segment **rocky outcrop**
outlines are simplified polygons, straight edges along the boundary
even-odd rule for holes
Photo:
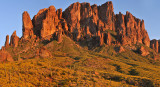
[[[157,61],[158,59],[160,62],[160,56],[156,54],[153,56],[153,59]]]
[[[14,31],[14,32],[11,36],[10,42],[10,46],[15,47],[17,47],[18,46],[19,38],[16,34],[16,31]]]
[[[67,8],[63,13],[63,17],[66,19],[69,29],[70,32],[73,32],[75,28],[76,29],[79,29],[80,27],[80,17],[81,19],[80,13],[81,9],[79,8],[81,8],[81,4],[78,2],[76,3],[74,3]]]
[[[116,36],[118,36],[118,40],[124,45],[126,43],[122,43],[124,42],[123,38],[125,34],[126,36],[126,32],[125,21],[125,15],[123,15],[120,11],[119,14],[116,15],[116,20],[117,18],[116,25],[116,30],[118,35]]]
[[[129,12],[127,11],[125,15],[121,13],[115,15],[113,5],[111,1],[110,1],[98,6],[95,3],[94,5],[90,5],[90,3],[81,3],[77,2],[70,5],[66,10],[62,12],[62,9],[56,9],[53,5],[48,8],[41,9],[34,17],[31,21],[29,14],[25,11],[23,14],[23,31],[22,42],[24,38],[25,39],[30,39],[33,37],[37,37],[36,42],[38,39],[45,40],[51,40],[56,39],[59,43],[62,42],[62,34],[65,34],[75,41],[78,41],[83,43],[82,41],[86,42],[88,47],[92,48],[92,46],[100,46],[104,45],[104,43],[109,46],[114,44],[115,45],[129,45],[131,46],[138,43],[143,44],[149,47],[150,45],[150,40],[147,32],[145,29],[144,20],[141,20],[135,17]],[[11,37],[10,45],[17,48],[19,39],[15,32],[14,32]],[[156,49],[156,53],[157,51],[158,53],[157,46],[157,45],[152,43],[152,48]],[[6,39],[6,45],[4,46],[8,46],[8,36]]]
[[[112,42],[111,34],[108,32],[109,33],[105,33],[104,36],[104,42],[108,45],[110,46]]]
[[[99,7],[99,16],[100,20],[102,20],[104,24],[104,30],[107,29],[115,31],[115,27],[114,14],[114,10],[113,12],[114,8],[113,10],[113,5],[111,1],[110,2],[106,2],[106,3],[100,6]]]
[[[159,44],[158,40],[154,40],[156,39],[152,40],[151,39],[150,46],[150,47],[158,53],[159,51]]]
[[[5,46],[6,48],[9,47],[9,35],[6,36]]]
[[[25,13],[24,11],[22,17],[23,23],[23,27],[22,32],[23,30],[23,36],[21,36],[25,39],[29,38],[27,37],[32,38],[34,35],[33,30],[33,26],[30,16],[26,10]]]
[[[62,19],[62,8],[61,8],[57,10],[56,13],[58,15],[58,19]]]
[[[130,45],[140,43],[145,45],[149,47],[150,45],[150,40],[147,31],[145,30],[144,21],[139,19],[135,17],[129,12],[127,11],[125,16],[121,13],[120,13],[116,15],[114,14],[114,10],[112,2],[111,1],[105,3],[100,6],[95,5],[95,4],[91,6],[90,3],[81,3],[77,2],[72,4],[63,12],[62,13],[62,9],[57,9],[53,6],[48,7],[50,8],[41,9],[34,17],[31,23],[31,20],[28,13],[26,12],[23,13],[23,37],[28,38],[26,37],[33,35],[34,33],[37,37],[44,38],[54,34],[60,30],[70,37],[74,40],[77,41],[81,41],[85,39],[89,40],[90,39],[94,39],[95,36],[98,41],[98,37],[99,39],[99,43],[100,47],[103,43],[110,45],[114,42],[114,44],[120,43],[123,45]],[[108,29],[109,30],[116,32],[118,34],[114,37],[118,37],[113,41],[111,37],[112,37],[111,34],[107,33]],[[61,35],[59,35],[58,38],[61,38]]]
[[[58,16],[56,14],[56,10],[54,6],[50,6],[47,10],[46,15],[45,13],[45,18],[42,22],[42,28],[40,32],[41,33],[40,37],[44,38],[45,37],[52,34],[56,31],[56,24],[57,26],[59,19],[58,21]]]
[[[73,32],[73,38],[77,38],[77,36],[79,36],[79,38],[83,38],[84,35],[77,35],[80,34],[85,34],[89,31],[91,35],[91,36],[95,36],[99,30],[103,32],[109,29],[110,30],[117,32],[117,41],[121,43],[123,45],[130,45],[140,43],[145,45],[149,47],[150,45],[150,40],[147,31],[145,30],[144,21],[139,19],[135,17],[129,12],[127,10],[126,15],[124,15],[121,13],[115,15],[113,9],[114,11],[112,2],[107,2],[101,6],[93,5],[91,7],[89,3],[82,3],[76,2],[78,3],[74,3],[67,8],[63,13],[63,18],[67,21],[69,30],[72,34]],[[84,27],[88,29],[87,32],[84,29]],[[106,38],[104,38],[104,42],[107,43],[106,40]],[[111,44],[111,40],[109,40],[109,45]],[[104,37],[108,36],[106,35],[104,34]],[[79,33],[80,32],[82,33]]]
[[[147,31],[145,30],[144,21],[136,18],[129,12],[126,12],[126,15],[124,15],[120,13],[116,15],[116,29],[118,30],[116,30],[118,34],[117,35],[118,39],[121,43],[123,45],[130,44],[128,45],[140,43],[145,45],[149,47],[150,45],[150,41]]]
[[[61,43],[63,39],[62,38],[62,30],[59,30],[57,35],[57,39],[58,43]]]
[[[35,34],[41,38],[44,38],[55,33],[57,31],[58,31],[57,25],[58,27],[60,23],[62,26],[63,24],[63,26],[67,31],[66,23],[65,25],[65,20],[61,20],[63,19],[62,16],[62,9],[58,9],[56,12],[56,8],[54,6],[50,6],[50,7],[46,9],[46,8],[39,11],[37,15],[35,15],[32,21],[33,21],[34,29]]]
[[[145,29],[144,20],[141,20],[135,17],[129,12],[127,10],[126,14],[122,14],[120,11],[119,14],[114,14],[114,10],[113,5],[111,1],[110,1],[98,6],[95,3],[94,5],[90,5],[90,3],[81,3],[77,2],[70,5],[66,10],[62,12],[62,9],[56,9],[53,5],[48,8],[41,9],[34,17],[31,21],[31,19],[28,13],[28,12],[25,11],[22,16],[23,21],[23,36],[19,39],[20,38],[16,35],[16,31],[12,34],[10,40],[10,45],[9,42],[9,37],[7,34],[6,39],[5,45],[6,46],[2,47],[3,51],[0,51],[0,57],[3,57],[0,61],[8,60],[12,59],[8,52],[4,51],[7,47],[11,46],[14,47],[13,51],[16,50],[20,50],[15,47],[19,46],[24,47],[23,42],[31,43],[32,45],[37,44],[38,46],[37,42],[42,41],[42,43],[47,44],[53,40],[57,40],[58,43],[61,43],[63,40],[63,35],[67,35],[68,36],[75,41],[77,41],[80,45],[85,47],[86,46],[91,50],[97,47],[98,46],[105,46],[103,45],[109,46],[114,45],[115,49],[116,52],[119,53],[124,52],[127,48],[130,50],[134,50],[130,48],[133,48],[137,50],[137,48],[132,44],[143,44],[146,46],[150,47],[156,51],[158,54],[160,46],[159,45],[160,41],[154,40],[150,41],[147,31]],[[51,54],[47,49],[47,48],[42,47],[37,50],[36,54],[33,54],[39,57],[46,58],[51,56]],[[138,50],[142,56],[146,56],[150,53],[143,47],[142,47]],[[18,45],[20,40],[22,44]],[[124,50],[124,45],[126,45],[126,46]]]
[[[97,35],[99,42],[99,46],[102,46],[104,42],[104,37],[103,33],[100,32],[100,30],[98,30]]]
[[[125,51],[125,48],[121,46],[117,47],[115,47],[115,51],[119,53],[121,53]]]
[[[143,56],[147,56],[149,53],[142,45],[138,50],[141,55]]]
[[[39,48],[36,52],[36,57],[45,58],[51,57],[51,53],[46,49],[48,48],[43,47]]]
[[[97,33],[96,28],[97,22],[99,18],[98,17],[98,9],[97,5],[90,6],[90,4],[88,3],[82,3],[76,2],[78,3],[74,3],[67,8],[63,13],[63,16],[65,20],[66,20],[68,24],[69,30],[72,33],[76,33],[76,31],[84,31],[80,33],[85,33],[84,28],[88,28],[90,32],[90,33],[95,34]]]
[[[11,61],[13,61],[13,59],[11,55],[6,51],[4,50],[0,50],[0,62]]]
[[[119,53],[126,51],[125,50],[121,45],[119,48]]]

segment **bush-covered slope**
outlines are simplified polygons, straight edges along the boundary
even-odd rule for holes
[[[31,44],[30,42],[26,42],[23,47],[19,45],[16,50],[11,47],[7,49],[14,57],[18,61],[12,62],[5,62],[0,64],[0,86],[18,86],[22,87],[27,86],[44,86],[42,87],[51,86],[58,87],[60,86],[65,87],[63,86],[69,87],[67,86],[76,87],[87,87],[85,86],[94,87],[100,87],[98,86],[104,87],[108,86],[115,87],[123,86],[128,87],[140,86],[147,87],[160,87],[160,63],[157,61],[155,61],[151,58],[147,57],[143,57],[137,53],[131,50],[126,49],[126,51],[119,53],[114,50],[115,46],[109,46],[105,45],[98,47],[93,50],[88,50],[85,46],[84,48],[80,46],[73,41],[69,38],[64,35],[62,43],[58,43],[54,40],[50,42],[39,41],[32,47],[28,48]],[[35,56],[36,50],[42,47],[44,47],[53,55],[45,58]],[[25,51],[21,52],[23,48],[27,48]],[[28,58],[26,57],[31,56]]]

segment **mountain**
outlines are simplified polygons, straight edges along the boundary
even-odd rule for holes
[[[9,35],[6,36],[6,40],[5,44],[0,51],[0,61],[2,62],[0,65],[0,77],[3,77],[0,81],[0,86],[58,86],[111,86],[115,87],[120,86],[129,86],[156,87],[160,86],[160,62],[159,45],[160,41],[156,40],[150,40],[149,36],[145,28],[144,21],[135,17],[131,13],[127,11],[125,15],[120,12],[118,14],[114,14],[114,10],[113,5],[111,1],[105,3],[100,6],[95,5],[90,5],[90,3],[81,3],[77,2],[72,4],[62,12],[62,9],[57,9],[53,6],[46,8],[42,9],[31,19],[29,14],[26,10],[22,15],[23,22],[22,33],[23,33],[22,37],[18,37],[15,30],[9,39]]]

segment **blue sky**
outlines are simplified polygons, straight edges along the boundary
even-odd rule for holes
[[[36,15],[39,10],[44,8],[48,8],[51,5],[53,5],[57,8],[55,9],[61,8],[64,10],[71,4],[75,2],[88,2],[92,4],[95,4],[100,5],[108,1],[110,0],[108,0],[0,0],[0,12],[1,10],[0,17],[0,47],[4,45],[5,39],[5,38],[7,34],[11,36],[11,35],[16,29],[17,33],[17,34],[20,38],[22,35],[22,13],[27,10],[30,15],[31,17],[31,20],[35,14]],[[160,32],[159,28],[160,22],[159,23],[160,17],[160,9],[159,11],[160,5],[159,6],[160,0],[111,0],[109,1],[113,1],[114,11],[116,14],[120,12],[121,12],[124,14],[128,11],[130,12],[136,17],[140,19],[144,19],[145,23],[146,30],[147,30],[150,37],[150,39],[160,39]]]

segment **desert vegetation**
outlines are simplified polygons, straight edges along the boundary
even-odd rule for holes
[[[36,58],[22,59],[24,58],[21,58],[27,56],[22,54],[24,53],[19,54],[19,58],[15,59],[17,61],[11,62],[4,62],[0,64],[0,85],[3,86],[18,86],[22,87],[27,86],[40,86],[44,87],[49,86],[60,87],[58,86],[67,87],[69,86],[74,87],[87,87],[85,86],[93,87],[97,87],[99,86],[104,87],[108,86],[115,87],[119,86],[130,87],[138,86],[151,87],[158,87],[160,86],[159,82],[160,76],[160,63],[157,61],[155,61],[146,57],[142,57],[141,55],[137,54],[132,51],[128,51],[120,53],[114,52],[114,47],[110,47],[106,46],[98,47],[94,50],[96,51],[91,51],[79,46],[73,41],[69,38],[65,36],[63,36],[63,41],[62,43],[58,43],[54,39],[51,43],[46,44],[39,42],[38,48],[40,46],[45,46],[53,54],[53,56],[45,58]],[[29,53],[27,54],[32,54],[32,49],[29,50],[25,52]],[[9,48],[8,50],[12,50],[14,48]],[[31,45],[28,43],[26,43],[26,45]],[[104,51],[104,48],[106,50],[108,51]],[[21,49],[21,47],[18,48]]]

